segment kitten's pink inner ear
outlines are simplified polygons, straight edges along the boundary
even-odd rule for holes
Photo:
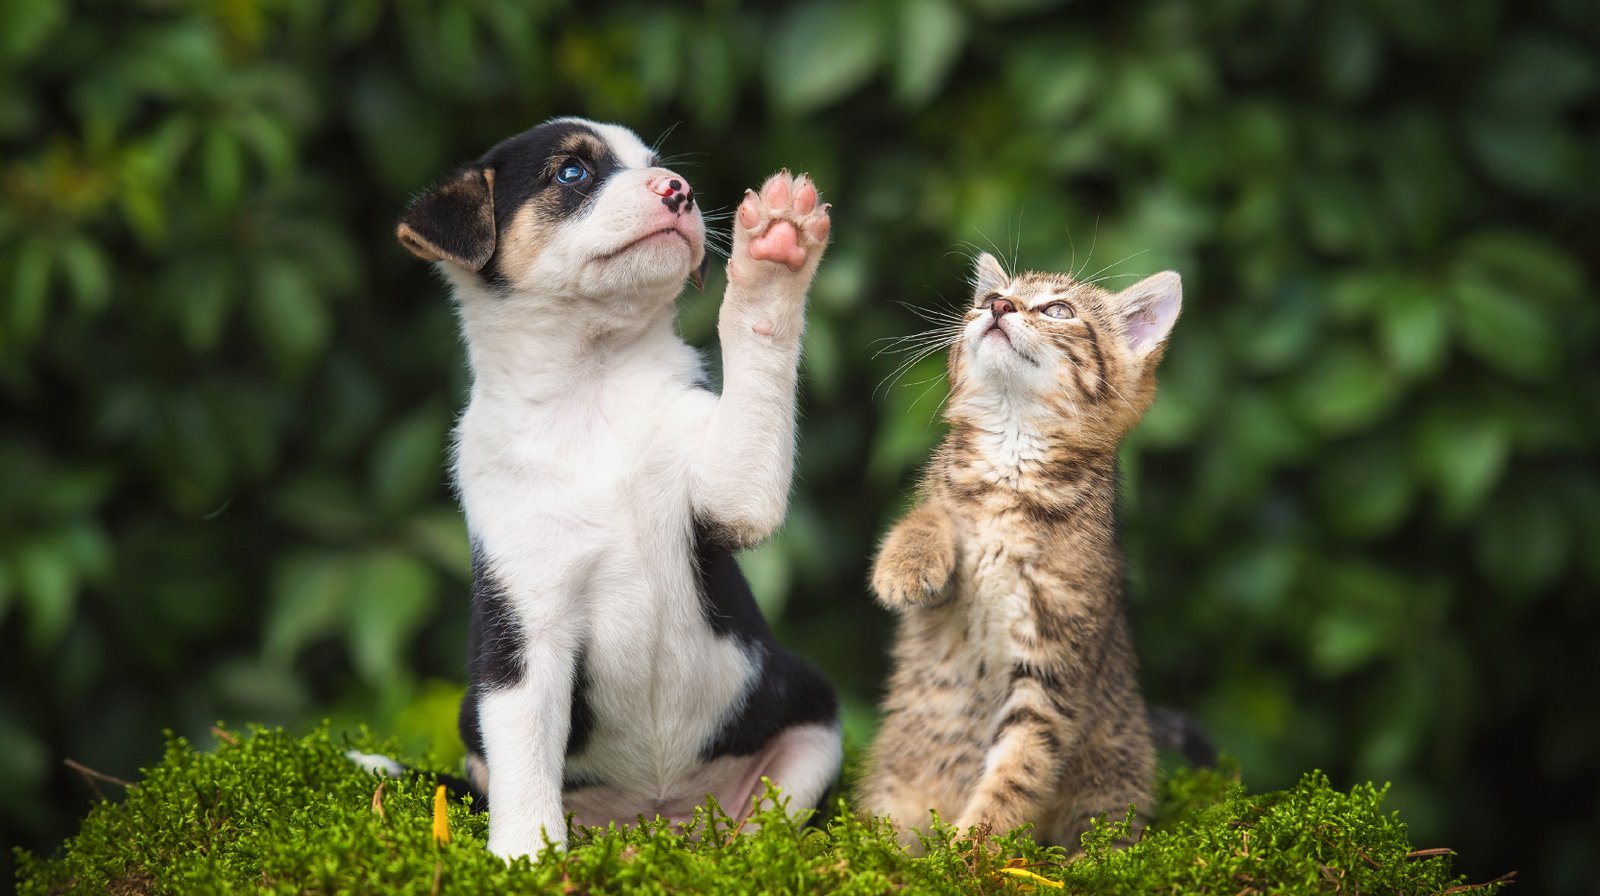
[[[1167,338],[1180,312],[1182,297],[1181,278],[1175,272],[1167,271],[1154,275],[1124,290],[1119,296],[1123,309],[1126,339],[1131,350],[1138,355],[1146,354]]]

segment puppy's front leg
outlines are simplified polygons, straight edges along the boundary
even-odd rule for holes
[[[759,193],[748,192],[735,217],[732,252],[727,268],[728,284],[719,316],[719,335],[723,356],[724,388],[710,419],[703,447],[694,461],[693,482],[696,510],[740,546],[756,543],[774,532],[785,516],[794,456],[795,394],[806,294],[824,250],[832,221],[809,178],[781,172],[768,179]]]
[[[548,641],[529,642],[524,653],[524,673],[519,680],[487,689],[480,698],[479,710],[489,782],[489,851],[508,860],[524,855],[536,855],[547,839],[564,849],[568,834],[562,798],[562,775],[570,723],[576,652],[572,647]]]

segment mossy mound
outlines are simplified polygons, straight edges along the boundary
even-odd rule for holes
[[[165,757],[120,803],[100,803],[55,858],[41,859],[19,851],[18,893],[27,896],[54,894],[168,894],[265,893],[299,894],[580,893],[1030,893],[1059,888],[1069,893],[1340,893],[1436,894],[1467,890],[1442,850],[1414,851],[1397,816],[1379,811],[1384,789],[1365,784],[1343,794],[1314,772],[1290,790],[1249,796],[1233,775],[1210,770],[1177,772],[1163,782],[1156,822],[1138,845],[1119,851],[1107,848],[1118,826],[1109,824],[1086,836],[1086,855],[1068,863],[1061,849],[1037,846],[1025,833],[973,839],[945,829],[929,841],[927,856],[913,858],[899,847],[885,825],[852,815],[841,806],[823,826],[798,827],[779,811],[764,811],[740,831],[712,805],[702,816],[710,832],[695,839],[666,825],[579,834],[570,850],[507,865],[486,852],[487,818],[458,801],[448,805],[449,841],[435,842],[434,783],[422,774],[381,782],[357,769],[342,756],[348,747],[383,750],[384,744],[340,741],[323,728],[303,738],[261,729],[242,739],[225,733],[217,750],[201,753],[179,738],[170,741]]]

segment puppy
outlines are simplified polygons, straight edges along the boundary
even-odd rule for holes
[[[685,820],[710,794],[736,818],[750,811],[764,776],[781,786],[796,810],[816,806],[837,777],[841,754],[836,697],[824,677],[774,641],[731,554],[770,535],[784,519],[793,464],[796,379],[806,294],[828,237],[830,218],[809,178],[776,174],[738,206],[719,325],[725,383],[720,396],[711,389],[697,354],[676,334],[674,301],[687,278],[702,284],[708,255],[700,203],[690,184],[623,127],[564,117],[506,140],[410,203],[396,231],[402,246],[437,267],[453,287],[472,372],[471,397],[456,431],[453,473],[472,542],[474,571],[467,693],[459,715],[469,779],[490,807],[489,849],[506,858],[538,852],[545,839],[564,847],[569,812],[584,826],[656,818]]]

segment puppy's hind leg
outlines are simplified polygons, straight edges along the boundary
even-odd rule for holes
[[[788,800],[788,810],[791,816],[813,809],[825,814],[822,803],[837,781],[842,757],[842,746],[837,722],[819,722],[792,726],[776,737],[765,753],[765,761],[757,772],[753,791],[743,806],[744,814],[749,812],[753,805],[753,799],[761,796],[763,789],[760,779],[764,776],[780,789],[782,796]]]

